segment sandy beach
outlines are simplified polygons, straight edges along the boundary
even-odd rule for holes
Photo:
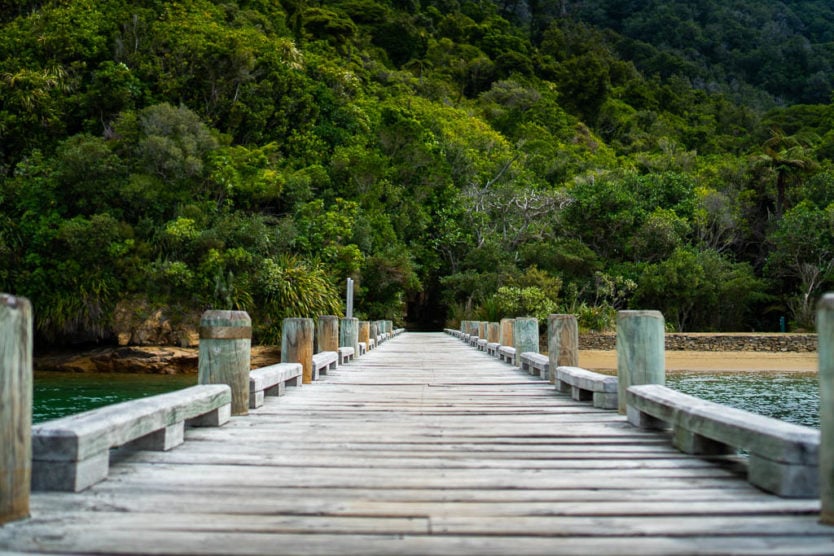
[[[736,352],[706,352],[684,351],[666,351],[666,369],[672,371],[770,371],[793,372],[816,372],[818,368],[817,353],[808,353]],[[616,370],[616,352],[612,350],[579,350],[579,366],[591,370]]]

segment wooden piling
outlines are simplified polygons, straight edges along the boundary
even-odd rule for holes
[[[31,470],[31,458],[32,374],[32,355],[33,341],[31,304],[27,299],[4,294],[0,294],[0,380],[0,524],[27,517],[29,513]]]
[[[559,366],[579,367],[578,350],[579,343],[577,318],[573,315],[567,314],[551,314],[548,318],[548,354],[550,373],[550,381],[555,383],[556,369]]]
[[[617,332],[616,341],[618,388],[618,409],[621,414],[626,414],[626,391],[629,386],[644,384],[665,384],[665,323],[663,315],[658,311],[618,311],[617,316]]]
[[[487,326],[487,339],[488,343],[499,343],[500,335],[500,324],[495,322],[490,322]]]
[[[370,321],[358,321],[358,341],[364,343],[369,349],[370,329]],[[358,357],[358,350],[357,352],[356,352]]]
[[[500,320],[500,325],[499,344],[505,346],[514,346],[513,335],[514,323],[515,319],[505,318]]]
[[[331,315],[323,315],[318,317],[317,321],[316,342],[317,348],[316,353],[327,351],[333,352],[338,350],[340,338],[339,317]]]
[[[520,357],[522,353],[529,352],[539,353],[539,340],[538,319],[530,317],[515,318],[513,329],[513,336],[514,346],[516,350],[516,360],[520,362]]]
[[[478,335],[479,339],[486,339],[487,335],[487,324],[489,324],[485,321],[479,321],[478,324]]]
[[[339,342],[339,347],[349,347],[354,349],[355,358],[359,356],[359,322],[357,318],[343,318],[340,323]]]
[[[203,313],[200,324],[200,335],[198,369],[198,384],[225,384],[230,386],[232,394],[231,415],[247,415],[249,407],[249,383],[251,340],[252,331],[250,316],[244,311],[210,310]]]
[[[817,317],[818,351],[820,394],[820,478],[821,515],[820,520],[823,524],[834,525],[834,293],[828,293],[819,301]]]
[[[313,382],[313,364],[312,360],[314,340],[314,323],[312,318],[287,318],[283,321],[281,361],[287,363],[302,363],[302,383],[308,384]]]

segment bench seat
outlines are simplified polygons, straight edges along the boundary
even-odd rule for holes
[[[500,360],[508,363],[515,366],[516,364],[516,352],[515,348],[508,346],[502,346],[504,345],[498,347],[498,356]]]
[[[733,453],[738,449],[748,451],[748,481],[755,486],[783,497],[812,498],[819,496],[819,453],[820,431],[687,395],[661,385],[630,386],[627,393],[628,421],[637,426],[655,428],[668,424],[673,430],[673,442],[677,448],[686,453],[705,455]]]
[[[298,363],[279,363],[250,371],[249,388],[250,386],[249,407],[253,409],[263,406],[265,396],[279,396],[284,395],[286,386],[302,386],[302,365]]]
[[[560,392],[571,394],[572,399],[579,401],[591,401],[594,407],[605,409],[618,409],[618,382],[617,377],[594,372],[576,367],[561,366],[556,369],[554,384]]]
[[[317,353],[312,356],[313,368],[313,380],[318,380],[320,374],[326,375],[329,370],[334,370],[338,367],[339,356],[337,351],[325,351]]]
[[[498,349],[501,345],[497,343],[489,343],[489,341],[486,345],[486,352],[490,355],[496,357],[498,356]]]
[[[45,422],[32,427],[32,490],[80,491],[106,478],[109,471],[109,453],[111,448],[126,446],[136,449],[167,451],[184,442],[184,426],[219,426],[229,421],[231,412],[231,389],[226,385],[199,385],[168,393],[124,402]]]
[[[539,376],[546,380],[549,378],[549,367],[550,365],[548,356],[533,352],[523,352],[520,357],[521,368],[526,371],[535,376]]]
[[[477,346],[480,352],[481,351],[486,351],[487,340],[485,339],[481,339],[477,341]]]
[[[353,347],[339,347],[338,352],[339,364],[343,365],[354,359],[355,355],[355,351]]]

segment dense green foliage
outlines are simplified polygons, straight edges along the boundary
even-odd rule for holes
[[[797,327],[813,326],[813,300],[834,281],[834,111],[831,101],[834,52],[834,11],[822,0],[773,2],[550,0],[388,2],[384,0],[252,0],[163,2],[158,0],[0,0],[0,289],[31,297],[36,307],[38,332],[51,341],[106,337],[116,307],[147,304],[194,312],[210,307],[248,309],[263,341],[273,341],[284,316],[338,313],[344,279],[356,279],[358,316],[433,324],[479,314],[490,319],[514,313],[576,312],[585,328],[608,328],[616,308],[659,308],[674,328],[713,330],[774,329],[783,314]]]

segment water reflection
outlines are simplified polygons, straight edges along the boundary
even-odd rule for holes
[[[735,371],[722,373],[688,372],[670,372],[667,376],[667,386],[694,396],[801,425],[819,428],[819,415],[820,403],[817,377],[816,373],[744,372]]]

